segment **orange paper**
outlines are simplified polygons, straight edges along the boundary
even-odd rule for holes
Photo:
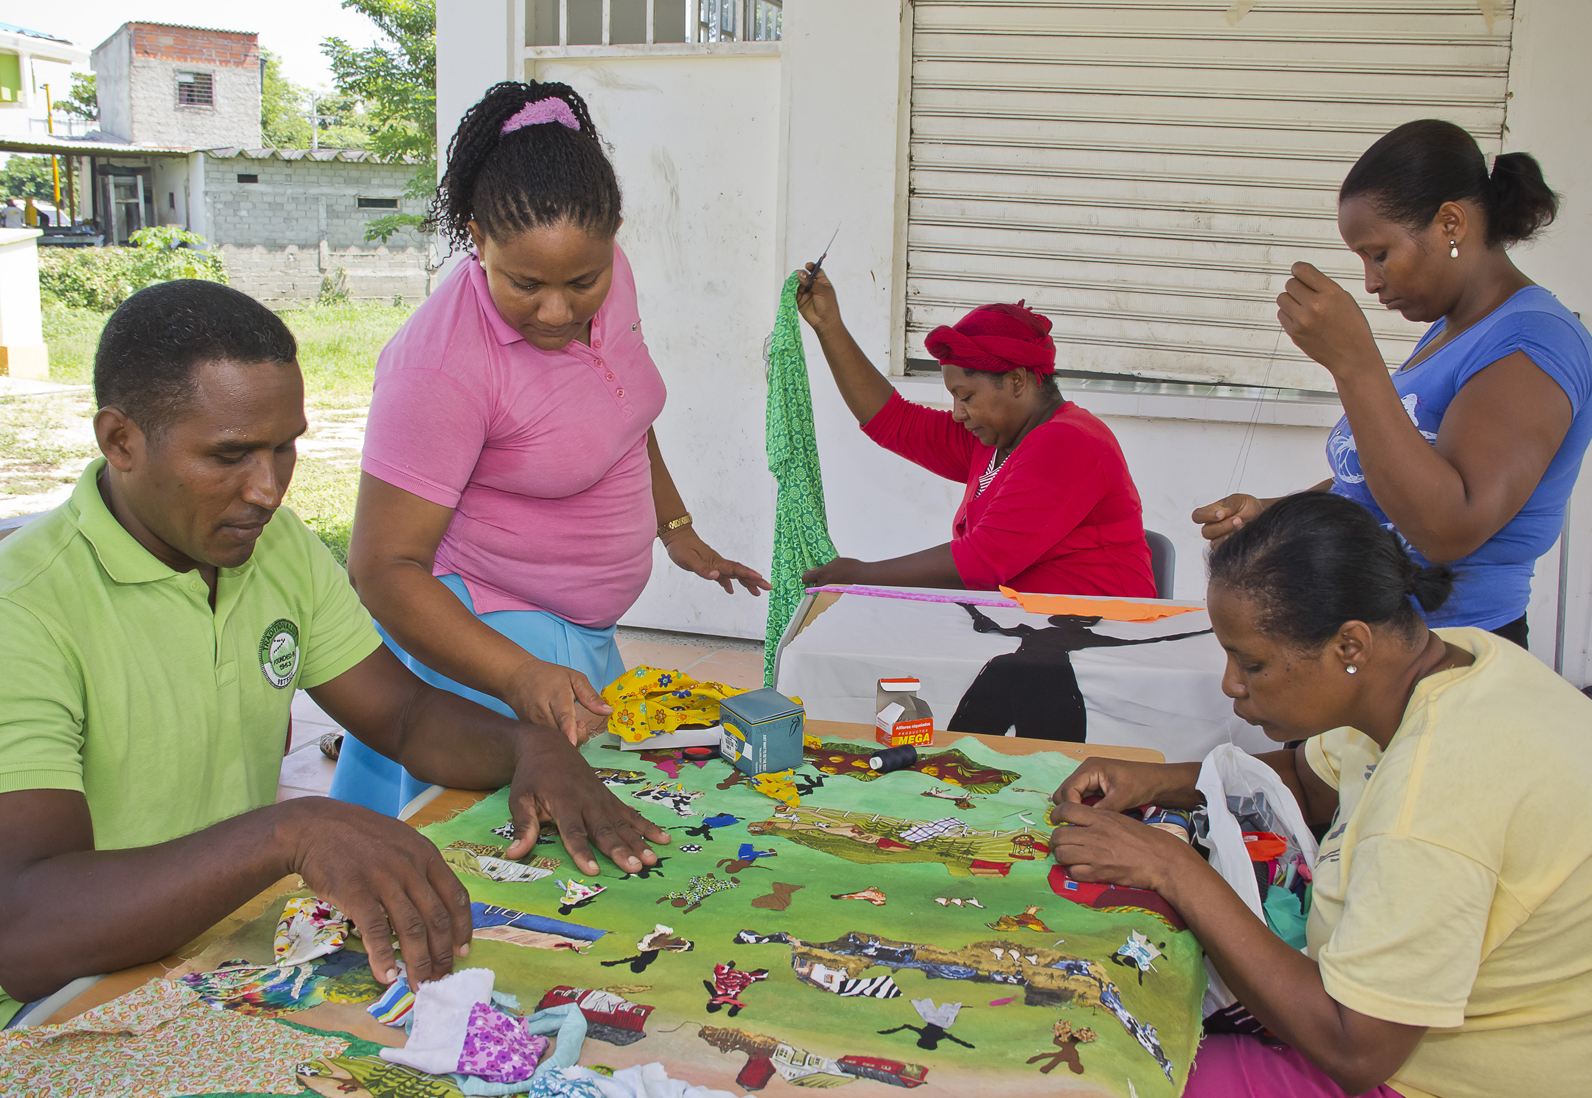
[[[1063,614],[1085,616],[1098,616],[1107,620],[1127,622],[1146,622],[1185,613],[1199,608],[1152,602],[1133,602],[1119,599],[1101,600],[1078,598],[1060,595],[1020,593],[1002,585],[999,589],[1002,595],[1015,601],[1028,613],[1043,614]]]

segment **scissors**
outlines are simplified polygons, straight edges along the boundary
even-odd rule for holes
[[[828,251],[838,236],[840,226],[838,223],[835,231],[819,259],[814,265],[807,282],[806,288],[810,294],[815,284],[817,276],[827,255]]]

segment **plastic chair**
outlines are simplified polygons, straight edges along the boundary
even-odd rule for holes
[[[1173,595],[1176,555],[1175,549],[1169,538],[1157,532],[1146,530],[1145,537],[1150,552],[1152,573],[1156,590],[1156,597],[1162,599],[1171,599]]]

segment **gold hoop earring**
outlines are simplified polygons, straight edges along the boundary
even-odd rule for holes
[[[1450,257],[1456,259],[1459,257],[1459,253],[1456,241],[1451,239],[1450,242]]]

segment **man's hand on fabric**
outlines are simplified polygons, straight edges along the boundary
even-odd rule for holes
[[[685,526],[664,536],[665,548],[672,561],[678,566],[703,578],[717,583],[728,593],[734,593],[734,583],[739,582],[751,595],[758,596],[771,588],[769,581],[754,569],[738,562],[722,557],[704,542],[690,527]]]
[[[504,701],[523,722],[559,729],[572,745],[578,746],[606,729],[608,720],[613,711],[582,673],[558,664],[530,658],[515,673]]]
[[[350,917],[363,940],[374,976],[386,985],[398,976],[391,941],[396,933],[410,984],[441,978],[451,972],[454,958],[468,953],[472,926],[469,895],[433,843],[406,824],[355,805],[323,798],[305,798],[292,802],[286,827],[289,833],[290,869],[317,895]]]
[[[525,731],[510,790],[510,807],[514,837],[505,855],[510,861],[525,857],[535,846],[542,822],[555,824],[564,846],[582,874],[597,875],[600,867],[590,848],[594,845],[609,857],[622,872],[632,873],[659,860],[647,843],[667,844],[670,835],[616,798],[577,751],[562,738],[534,729]]]

